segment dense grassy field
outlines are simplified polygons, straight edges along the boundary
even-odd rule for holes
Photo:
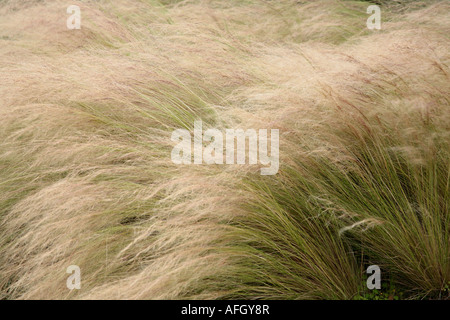
[[[448,1],[373,1],[381,6],[382,30],[366,28],[368,1],[160,0],[76,1],[0,0],[0,299],[184,299],[362,299],[366,298],[449,299],[450,275],[450,5]],[[276,175],[261,176],[258,165],[177,165],[171,162],[171,132],[179,128],[193,129],[193,122],[201,118],[204,128],[278,128],[280,133],[280,169]],[[383,294],[370,292],[365,286],[366,267],[376,264],[382,269]],[[81,268],[81,290],[68,290],[66,268],[72,264]],[[81,8],[81,29],[69,30],[66,25],[70,3]]]

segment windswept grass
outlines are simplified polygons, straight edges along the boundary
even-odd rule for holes
[[[312,1],[221,1],[211,0],[173,1],[139,0],[75,2],[82,10],[82,30],[67,30],[65,1],[6,1],[0,3],[0,299],[192,299],[351,299],[366,295],[365,269],[375,263],[382,268],[382,282],[391,284],[405,298],[447,298],[450,278],[450,218],[449,214],[450,158],[449,4],[443,1],[379,1],[382,8],[382,31],[365,28],[367,1],[328,0]],[[170,161],[172,131],[181,127],[192,131],[195,119],[212,128],[276,128],[280,130],[280,171],[274,176],[260,176],[257,166],[200,165],[178,166]],[[82,290],[67,290],[67,266],[81,266]]]

